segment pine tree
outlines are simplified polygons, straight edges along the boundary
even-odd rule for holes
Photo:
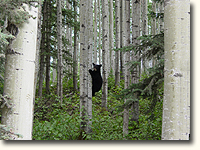
[[[78,33],[77,24],[77,0],[75,0],[74,3],[74,13],[75,11],[74,15],[74,19],[76,23],[74,27],[74,45],[73,60],[73,86],[75,91],[79,90],[78,89],[77,82],[77,70],[78,72],[77,67],[78,69],[77,56],[78,45],[77,38]]]
[[[62,52],[62,13],[61,0],[57,0],[57,31],[58,47],[57,45],[58,49],[56,50],[58,50],[57,54],[58,54],[57,72],[57,94],[60,98],[61,104],[62,104],[63,93],[62,84],[63,73]]]
[[[115,2],[115,26],[116,30],[115,28],[116,33],[115,37],[116,49],[120,48],[120,2],[121,1],[117,0]],[[119,63],[120,55],[120,51],[116,51],[115,54],[115,86],[118,85],[119,85],[120,79],[120,74]]]

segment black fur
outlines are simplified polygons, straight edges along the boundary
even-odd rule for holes
[[[93,63],[93,68],[94,66],[93,70],[89,69],[89,73],[91,74],[92,80],[92,96],[95,96],[95,92],[97,92],[101,90],[102,84],[103,82],[100,69],[102,65],[101,64],[99,65]]]

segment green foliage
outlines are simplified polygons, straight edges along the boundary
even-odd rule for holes
[[[161,140],[162,121],[162,109],[159,108],[162,108],[162,101],[158,102],[155,107],[154,114],[154,118],[152,118],[152,114],[150,113],[146,114],[147,107],[149,110],[150,108],[150,101],[147,99],[141,99],[139,100],[140,106],[140,111],[139,120],[139,124],[136,124],[134,121],[130,122],[129,123],[129,133],[128,138],[134,140]]]
[[[160,99],[160,89],[163,89],[164,75],[164,33],[161,33],[154,36],[150,35],[145,35],[138,38],[141,42],[141,44],[136,46],[132,46],[132,48],[135,52],[135,54],[139,53],[140,57],[135,61],[128,63],[129,66],[130,64],[130,70],[134,70],[142,59],[144,61],[149,61],[153,59],[157,60],[156,61],[156,64],[150,68],[146,68],[144,72],[141,75],[141,77],[138,83],[131,84],[127,89],[122,90],[118,97],[129,99],[127,103],[122,105],[120,110],[124,110],[122,108],[128,105],[131,106],[133,103],[133,101],[137,101],[140,97],[144,99],[148,98],[152,99],[151,107],[150,109],[152,113],[154,109],[156,104]],[[131,47],[131,46],[129,46],[129,51]]]
[[[78,137],[79,136],[80,124],[81,118],[80,120],[80,115],[77,111],[73,116],[71,116],[68,114],[59,114],[56,112],[54,112],[51,115],[54,117],[48,121],[40,121],[36,119],[34,120],[33,133],[33,139],[36,140],[76,140]],[[56,115],[54,114],[58,114]]]
[[[35,5],[32,0],[20,0],[16,1],[10,0],[1,0],[0,7],[0,44],[3,45],[7,45],[8,43],[8,39],[12,39],[15,37],[7,31],[9,31],[9,25],[12,24],[16,26],[20,26],[22,23],[27,22],[30,17],[34,17],[30,15],[29,14],[26,10],[25,6],[21,5],[24,3],[24,4],[28,4],[30,6],[35,6]],[[37,0],[35,0],[36,3]],[[2,48],[1,46],[0,49]]]
[[[119,94],[116,95],[116,99],[118,99],[121,103],[116,107],[118,112],[122,112],[125,107],[132,108],[133,102],[135,101],[139,101],[139,118],[138,122],[132,121],[131,115],[130,115],[129,128],[129,133],[126,137],[127,139],[136,140],[161,140],[162,114],[162,102],[164,90],[164,33],[161,33],[154,36],[150,35],[145,35],[138,38],[140,41],[140,45],[124,47],[116,50],[125,51],[129,51],[134,52],[139,55],[139,59],[135,61],[131,61],[125,65],[130,65],[130,72],[137,68],[136,67],[140,66],[141,59],[143,62],[148,61],[155,60],[155,64],[151,67],[143,69],[146,70],[140,74],[140,78],[138,83],[130,84],[130,86],[126,89],[121,90]],[[123,103],[124,99],[126,99],[126,103]],[[130,113],[134,110],[130,109]]]
[[[147,13],[148,18],[148,22],[151,27],[151,19],[153,18],[158,19],[162,19],[163,21],[164,17],[164,13],[154,12],[153,13],[152,6],[152,2],[149,2],[148,5],[148,15]],[[163,0],[151,0],[153,1],[157,4],[155,5],[160,4],[161,4],[165,1]]]
[[[35,2],[32,0],[20,0],[16,1],[10,0],[2,0],[0,4],[0,10],[1,18],[0,16],[1,23],[4,23],[4,20],[7,16],[8,21],[12,23],[13,24],[17,25],[21,25],[22,23],[27,22],[27,20],[31,17],[32,17],[26,10],[24,6],[22,6],[23,2],[24,4],[28,4],[30,6],[34,6],[36,5],[32,2]],[[36,0],[35,0],[36,3],[38,1]]]
[[[114,76],[110,75],[108,79],[109,83],[109,89],[108,93],[107,104],[108,110],[106,110],[101,107],[101,103],[102,91],[97,92],[95,97],[92,98],[92,124],[91,128],[93,133],[87,134],[80,130],[80,125],[81,121],[80,114],[80,106],[79,93],[73,93],[71,87],[68,87],[69,83],[65,83],[64,88],[65,86],[63,103],[62,107],[57,96],[52,94],[48,96],[44,96],[41,100],[37,98],[35,102],[35,108],[33,130],[33,140],[81,140],[80,136],[85,140],[125,140],[123,139],[132,140],[160,140],[161,136],[161,126],[162,109],[160,109],[162,106],[162,101],[156,102],[155,108],[153,112],[147,112],[148,109],[150,109],[152,100],[150,97],[145,99],[140,99],[140,108],[139,125],[130,119],[129,124],[129,134],[125,137],[123,137],[123,113],[118,110],[120,105],[124,104],[123,99],[117,98],[113,95],[119,95],[122,90],[123,90],[124,82],[120,82],[120,86],[114,86]],[[160,99],[162,99],[162,92],[160,89]],[[70,79],[67,81],[72,82]],[[56,87],[52,87],[52,89]],[[154,114],[152,117],[152,113]]]
[[[141,59],[145,60],[151,60],[154,56],[157,61],[155,66],[147,69],[142,75],[138,84],[132,84],[128,89],[124,90],[124,80],[121,80],[119,86],[115,86],[115,79],[111,72],[110,76],[109,74],[108,83],[107,111],[101,107],[102,91],[97,92],[95,97],[92,98],[92,126],[91,124],[92,133],[88,134],[85,133],[80,130],[81,117],[80,119],[80,104],[79,93],[72,90],[73,88],[73,83],[71,71],[65,70],[64,71],[65,76],[63,80],[63,98],[62,107],[59,98],[56,94],[56,85],[51,83],[50,95],[43,94],[42,99],[36,98],[35,101],[33,131],[33,140],[77,140],[81,139],[90,140],[159,140],[161,139],[162,115],[163,81],[163,74],[164,62],[163,58],[164,48],[163,50],[164,36],[162,32],[161,34],[154,36],[144,36],[139,38],[141,45],[124,47],[116,50],[131,51],[136,54],[142,54],[137,61],[133,61],[129,63],[131,72],[135,67],[140,66]],[[4,45],[9,44],[7,40],[15,37],[5,31],[6,29],[6,19],[11,23],[18,25],[26,21],[30,17],[27,12],[23,12],[19,9],[15,10],[14,8],[18,8],[21,4],[23,2],[29,3],[29,1],[21,0],[13,2],[12,0],[7,1],[3,0],[0,5],[0,45]],[[56,29],[56,1],[54,0],[48,5],[51,9],[51,14],[47,25],[41,27],[43,28],[50,29],[48,33],[50,38],[45,41],[45,49],[49,48],[50,52],[46,52],[43,54],[56,58],[57,47],[55,47],[57,38]],[[133,101],[139,101],[139,108],[140,114],[138,123],[131,121],[131,115],[129,121],[129,134],[125,137],[123,137],[123,114],[121,111],[125,107],[132,105]],[[74,20],[74,16],[79,15],[71,9],[62,9],[63,19],[63,26],[73,27],[79,30],[80,25],[78,21]],[[62,38],[64,51],[64,61],[68,66],[73,65],[70,52],[69,41],[64,35]],[[10,139],[14,133],[7,127],[3,125],[0,125],[1,134],[0,139]],[[151,12],[149,16],[152,17],[162,17],[158,14],[155,14]],[[3,82],[0,78],[0,87],[1,93],[3,88]],[[6,101],[0,99],[1,100],[0,105],[6,105]],[[0,47],[1,53],[5,52],[5,45],[4,47]],[[74,0],[69,0],[70,4],[74,4]],[[46,30],[42,30],[42,34],[47,34]],[[124,98],[128,99],[124,105]],[[143,50],[147,48],[147,52]],[[130,114],[132,111],[130,108]]]

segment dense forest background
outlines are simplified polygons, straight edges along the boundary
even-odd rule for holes
[[[22,3],[26,3],[31,7],[35,6],[38,10],[37,50],[36,55],[36,64],[34,86],[35,91],[33,99],[34,103],[32,138],[34,140],[161,140],[164,84],[164,0],[90,0],[86,1],[80,0],[40,0],[36,7],[32,1],[20,0],[16,2],[8,1],[2,1],[0,4],[0,29],[1,33],[0,40],[0,79],[1,109],[5,106],[11,107],[10,97],[3,94],[4,90],[6,50],[15,37],[15,33],[9,33],[9,27],[22,24],[32,17],[28,12],[17,11],[17,8],[22,6]],[[92,80],[88,70],[92,68],[92,63],[98,64],[102,64],[102,68],[101,72],[103,79],[103,85],[101,90],[92,97]],[[2,134],[0,139],[11,139],[15,134],[20,137],[17,132],[13,133],[7,126],[1,125]]]

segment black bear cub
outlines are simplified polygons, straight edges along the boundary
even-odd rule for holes
[[[93,63],[93,68],[94,66],[93,70],[89,69],[89,73],[91,74],[92,80],[92,96],[95,96],[95,92],[101,91],[100,90],[102,86],[102,82],[103,82],[101,74],[100,69],[102,65],[101,64],[99,65]]]

